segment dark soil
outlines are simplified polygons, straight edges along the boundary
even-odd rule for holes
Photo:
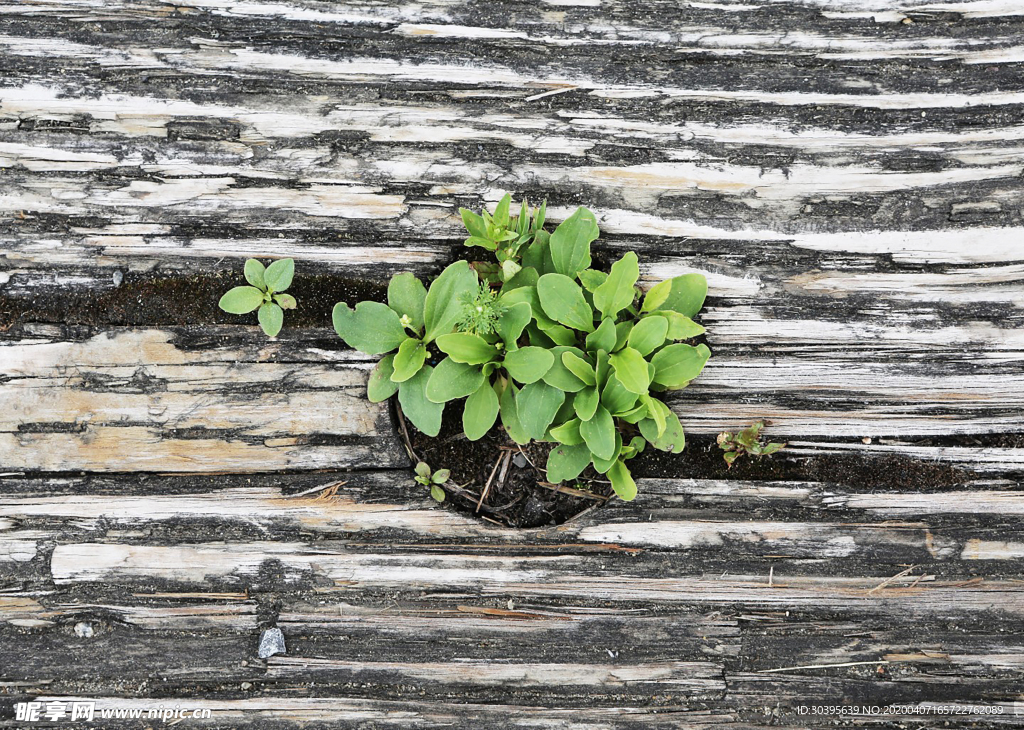
[[[614,497],[608,480],[589,466],[578,481],[587,494],[572,490],[557,491],[541,484],[546,478],[542,470],[553,444],[535,442],[520,448],[498,427],[474,443],[463,436],[460,408],[446,408],[438,437],[428,437],[404,420],[414,453],[434,470],[449,468],[452,478],[446,486],[446,504],[479,517],[517,528],[533,528],[560,524],[585,511],[601,506]],[[645,452],[628,463],[634,478],[659,478],[726,479],[742,481],[805,481],[839,485],[862,492],[876,489],[916,491],[951,489],[975,477],[971,472],[949,465],[894,455],[823,454],[810,456],[797,456],[781,452],[768,457],[743,456],[728,468],[713,436],[690,436],[682,454],[671,454],[648,447]],[[491,485],[481,502],[480,495],[490,480]]]
[[[234,315],[222,311],[218,306],[219,298],[232,287],[247,284],[241,270],[179,277],[162,275],[126,273],[120,286],[102,291],[69,289],[58,293],[51,290],[31,297],[0,296],[0,333],[23,323],[56,323],[74,325],[131,326],[176,326],[222,324],[250,324],[257,327],[256,314]],[[345,302],[351,305],[364,300],[385,301],[386,285],[331,275],[303,274],[299,272],[288,291],[297,299],[298,307],[285,313],[285,327],[332,327],[331,314],[336,302]]]
[[[603,504],[612,493],[610,484],[590,466],[581,476],[577,485],[588,491],[590,496],[579,496],[540,485],[547,478],[542,470],[553,444],[536,442],[520,447],[506,435],[503,429],[495,428],[478,441],[470,441],[464,436],[461,421],[461,408],[445,408],[441,431],[436,438],[427,436],[405,421],[412,448],[417,457],[435,470],[446,468],[451,471],[451,479],[444,487],[447,495],[445,503],[472,514],[506,525],[519,528],[532,528],[560,524],[586,510]],[[491,484],[478,510],[480,496],[489,480]],[[397,418],[404,418],[397,408]]]
[[[947,464],[925,461],[898,455],[824,453],[808,456],[789,454],[784,450],[767,457],[741,456],[731,467],[727,466],[713,436],[687,436],[687,446],[681,454],[673,455],[647,447],[644,453],[629,462],[632,474],[638,478],[673,478],[724,479],[750,481],[805,481],[840,485],[858,491],[869,491],[878,489],[916,491],[950,489],[977,477],[972,472]],[[764,437],[771,441],[770,427]]]

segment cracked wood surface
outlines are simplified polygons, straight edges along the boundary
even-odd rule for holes
[[[0,628],[0,726],[16,726],[7,699],[94,698],[100,707],[186,704],[214,711],[207,727],[673,728],[820,724],[797,706],[977,703],[1003,711],[970,722],[1013,725],[1024,665],[1017,627],[1024,612],[1021,475],[1024,471],[1024,227],[1023,12],[1015,0],[730,0],[633,3],[557,0],[490,7],[439,0],[416,4],[290,0],[33,0],[0,6]],[[362,397],[370,360],[344,349],[333,333],[299,325],[270,342],[251,326],[147,320],[142,305],[123,321],[82,323],[59,302],[103,297],[141,281],[237,273],[245,257],[296,257],[301,276],[380,282],[398,270],[435,274],[462,246],[457,208],[492,204],[506,191],[548,201],[554,222],[586,203],[601,221],[600,257],[638,250],[644,283],[699,270],[711,284],[703,319],[714,356],[702,377],[670,402],[696,437],[768,418],[787,465],[834,458],[832,472],[796,479],[647,478],[635,503],[612,503],[556,528],[513,532],[437,507],[411,482],[387,411]],[[255,657],[260,629],[281,627],[289,651],[265,660]],[[948,718],[912,715],[850,721],[925,726]],[[936,477],[906,488],[907,470]]]

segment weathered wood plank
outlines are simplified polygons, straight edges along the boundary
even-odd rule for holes
[[[637,249],[645,283],[692,270],[707,274],[712,292],[703,317],[715,355],[702,379],[672,402],[692,433],[709,433],[768,417],[789,458],[908,456],[982,471],[989,480],[904,489],[878,481],[645,480],[633,505],[616,504],[557,529],[514,534],[432,506],[412,484],[384,411],[362,399],[368,361],[342,350],[331,332],[292,331],[268,343],[252,327],[120,328],[39,327],[24,317],[0,344],[0,474],[0,503],[0,684],[5,692],[99,697],[102,706],[192,703],[215,710],[205,726],[670,728],[812,724],[797,705],[998,703],[1004,714],[971,720],[1011,724],[1022,671],[1018,638],[1005,628],[1021,615],[1021,403],[1024,311],[1022,53],[1023,14],[1012,0],[812,0],[620,3],[565,0],[491,8],[439,0],[414,5],[217,0],[49,0],[0,6],[0,297],[0,307],[75,291],[99,294],[143,274],[174,276],[237,270],[245,256],[297,258],[301,275],[383,278],[398,270],[436,273],[462,241],[456,208],[493,204],[505,190],[549,200],[552,222],[585,203],[601,218],[601,257]],[[284,630],[290,650],[266,663],[253,659],[260,628],[273,624]],[[290,494],[344,480],[333,496]],[[910,715],[885,720],[928,726],[939,718]],[[395,471],[317,474],[341,466]],[[37,473],[45,469],[90,471],[81,477]]]
[[[0,468],[7,470],[58,471],[118,471],[245,472],[406,464],[384,407],[369,403],[363,395],[369,363],[325,357],[323,362],[275,363],[275,343],[255,347],[218,347],[197,351],[176,346],[173,334],[156,330],[106,331],[82,341],[45,338],[0,341],[6,376],[0,387]]]
[[[109,536],[117,542],[139,543],[130,536],[159,534],[159,542],[190,542],[214,535],[289,541],[314,535],[319,539],[343,539],[348,550],[373,552],[381,538],[397,552],[450,553],[477,549],[482,555],[516,552],[569,555],[634,554],[647,550],[672,550],[681,570],[719,562],[724,549],[736,565],[780,566],[786,560],[806,571],[818,563],[824,571],[832,560],[850,560],[857,570],[886,571],[885,566],[916,562],[963,575],[977,570],[963,562],[1013,558],[1018,540],[1006,534],[1006,518],[1024,512],[1024,493],[988,488],[988,482],[939,493],[861,492],[843,486],[814,483],[689,480],[641,480],[641,497],[629,505],[617,503],[558,527],[526,531],[503,529],[437,506],[401,472],[351,476],[324,492],[291,497],[272,477],[266,485],[222,486],[223,476],[207,489],[182,491],[151,481],[145,494],[98,493],[90,481],[4,479],[12,494],[0,496],[0,519],[12,527],[0,531],[0,544],[11,544],[11,560],[32,564],[32,571],[48,576],[50,548],[63,542]],[[74,551],[63,553],[66,570],[74,572]],[[14,526],[24,523],[47,524],[29,533]]]

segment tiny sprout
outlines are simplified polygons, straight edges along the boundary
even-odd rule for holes
[[[446,469],[441,469],[433,473],[427,463],[423,462],[419,462],[414,469],[416,476],[414,477],[415,481],[430,488],[430,493],[432,498],[439,503],[444,501],[446,495],[440,485],[448,481],[450,477],[450,470]]]
[[[762,445],[759,434],[766,424],[765,420],[761,420],[735,434],[728,432],[721,432],[717,438],[717,444],[722,450],[724,460],[730,468],[737,458],[745,453],[760,457],[774,453],[785,447],[785,443],[774,442]]]
[[[276,261],[266,267],[255,259],[247,259],[244,268],[244,275],[250,286],[235,286],[220,298],[219,306],[223,311],[233,314],[245,314],[258,309],[258,322],[267,336],[274,337],[279,333],[283,324],[283,309],[296,309],[297,302],[293,296],[283,293],[291,285],[294,274],[294,260],[289,258]]]

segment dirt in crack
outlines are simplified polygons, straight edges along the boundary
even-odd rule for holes
[[[416,455],[434,470],[451,469],[451,480],[446,486],[446,505],[482,518],[518,528],[535,528],[560,524],[585,511],[601,507],[615,497],[606,478],[589,467],[572,487],[562,486],[562,492],[541,484],[546,478],[543,470],[549,452],[556,444],[535,442],[519,447],[500,428],[494,428],[479,441],[469,441],[462,432],[460,408],[446,408],[438,437],[427,437],[406,421],[408,436]],[[973,478],[972,473],[953,465],[927,462],[900,455],[863,455],[828,453],[798,456],[781,452],[770,457],[740,459],[731,469],[727,467],[712,435],[689,436],[686,449],[680,454],[670,454],[649,448],[628,464],[635,478],[703,479],[759,482],[772,481],[804,481],[840,485],[860,491],[885,490],[952,490]]]
[[[154,274],[126,274],[120,286],[103,291],[66,289],[59,291],[47,290],[33,295],[15,296],[0,296],[0,332],[9,330],[19,324],[28,322],[105,326],[179,326],[213,324],[236,324],[257,326],[256,314],[234,315],[222,311],[218,306],[219,298],[232,287],[247,284],[240,271],[172,277]],[[299,308],[286,312],[285,327],[332,327],[331,313],[336,302],[346,302],[352,305],[362,300],[384,301],[386,288],[377,282],[320,274],[298,274],[288,292],[297,299]]]
[[[451,479],[445,486],[447,504],[480,517],[516,528],[534,528],[560,524],[582,512],[605,503],[612,494],[610,483],[590,466],[572,486],[562,485],[560,489],[542,485],[546,478],[543,469],[550,451],[556,444],[535,442],[519,447],[502,429],[494,428],[476,442],[465,438],[461,422],[461,409],[446,408],[438,437],[430,437],[417,430],[406,420],[407,430],[415,455],[435,470],[445,468],[451,470]]]

